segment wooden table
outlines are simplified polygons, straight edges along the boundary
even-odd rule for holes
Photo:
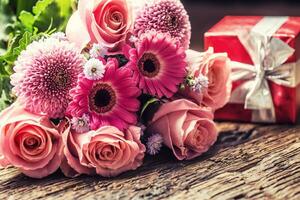
[[[177,162],[166,149],[159,157],[147,157],[143,166],[135,171],[129,172],[112,179],[83,176],[73,179],[66,178],[59,172],[47,178],[40,180],[31,179],[26,177],[13,168],[0,170],[0,199],[65,199],[152,199],[212,199],[300,199],[300,126],[257,125],[249,124],[219,123],[218,127],[221,132],[218,142],[208,153],[194,160]]]

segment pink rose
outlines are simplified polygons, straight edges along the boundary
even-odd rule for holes
[[[213,53],[213,49],[209,47],[208,51],[201,53],[190,50],[187,51],[188,66],[188,70],[190,74],[196,78],[202,75],[208,78],[208,87],[203,87],[203,90],[200,92],[195,91],[188,87],[186,87],[185,91],[180,93],[184,96],[193,100],[198,104],[210,107],[214,110],[222,107],[229,101],[231,90],[230,71],[231,73],[230,60],[225,53]]]
[[[1,151],[1,147],[0,150],[0,169],[4,168],[10,165],[9,161],[4,157],[2,152]]]
[[[63,121],[59,126],[55,126],[47,117],[30,113],[24,110],[22,106],[17,103],[15,103],[0,113],[0,119],[1,123],[0,128],[0,153],[2,153],[2,164],[6,165],[10,164],[18,168],[26,175],[35,178],[42,178],[55,172],[60,166],[63,155],[63,151],[62,132],[65,124]]]
[[[79,0],[78,5],[78,9],[71,17],[67,25],[66,32],[67,37],[70,41],[75,43],[81,50],[89,43],[101,43],[112,51],[117,51],[121,49],[121,44],[125,41],[127,34],[132,28],[132,13],[126,0]]]
[[[154,117],[150,123],[148,128],[149,132],[154,133],[159,133],[163,138],[164,144],[172,150],[177,159],[181,160],[186,159],[191,159],[196,157],[207,151],[214,143],[218,137],[216,126],[212,120],[213,116],[212,112],[207,108],[198,106],[198,105],[190,101],[184,99],[180,99],[167,103],[163,104],[156,113]]]
[[[64,135],[65,149],[64,148],[65,159],[61,167],[62,170],[66,176],[75,176],[81,174],[98,174],[107,177],[115,176],[123,172],[130,170],[134,170],[143,164],[142,163],[144,157],[145,147],[140,140],[140,128],[131,125],[125,132],[122,132],[117,128],[110,126],[105,126],[97,130],[82,134],[71,131],[67,134]]]

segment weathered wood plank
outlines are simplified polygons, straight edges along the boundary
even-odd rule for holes
[[[220,199],[300,199],[300,126],[291,127],[270,125],[266,126],[249,124],[219,123],[218,127],[222,133],[216,145],[205,155],[192,161],[179,162],[172,158],[170,152],[166,151],[156,158],[147,157],[145,163],[139,170],[126,173],[118,177],[110,179],[83,176],[73,179],[64,178],[59,172],[43,180],[36,180],[28,178],[20,174],[13,168],[0,171],[0,199],[65,199],[143,199],[159,199],[163,198],[176,199]]]

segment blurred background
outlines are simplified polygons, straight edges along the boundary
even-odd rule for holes
[[[190,16],[192,27],[192,36],[191,47],[196,50],[203,50],[203,34],[211,27],[226,15],[253,15],[276,16],[300,16],[300,0],[249,0],[251,1],[243,0],[182,0],[183,4],[184,4],[187,11]]]
[[[192,25],[192,36],[191,47],[197,50],[201,50],[203,46],[203,42],[202,40],[204,32],[206,31],[221,19],[224,15],[272,15],[279,16],[283,15],[294,16],[300,16],[300,0],[181,0],[189,14]],[[16,36],[17,31],[21,32],[24,31],[24,24],[31,32],[35,27],[40,31],[44,31],[49,28],[50,20],[52,20],[51,27],[59,31],[63,30],[72,11],[76,9],[76,2],[79,0],[0,0],[0,55],[4,53],[7,49],[7,41],[9,41],[9,33],[14,32],[13,36]],[[32,8],[38,1],[43,2],[43,6],[41,6],[41,14],[30,14],[33,12]],[[44,5],[48,9],[42,9]],[[31,22],[33,18],[35,18],[34,22]],[[20,19],[22,23],[19,23]]]

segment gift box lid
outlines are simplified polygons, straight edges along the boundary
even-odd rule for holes
[[[249,31],[262,20],[265,16],[226,16],[222,19],[205,33],[204,38],[204,48],[207,49],[211,46],[215,48],[215,52],[227,52],[230,59],[235,61],[247,63],[252,65],[252,61],[246,50],[240,42],[238,36],[239,31]],[[300,37],[298,37],[300,32],[300,17],[287,17],[287,19],[278,29],[273,36],[279,38],[286,43],[296,50],[294,54],[286,62],[292,62],[300,58]]]
[[[238,30],[249,30],[257,24],[263,17],[264,16],[226,16],[222,19],[215,25],[205,33],[205,36],[229,35],[233,35],[232,36],[236,35]],[[288,19],[278,30],[275,34],[277,36],[289,36],[294,37],[298,35],[300,31],[300,17],[288,17]]]

